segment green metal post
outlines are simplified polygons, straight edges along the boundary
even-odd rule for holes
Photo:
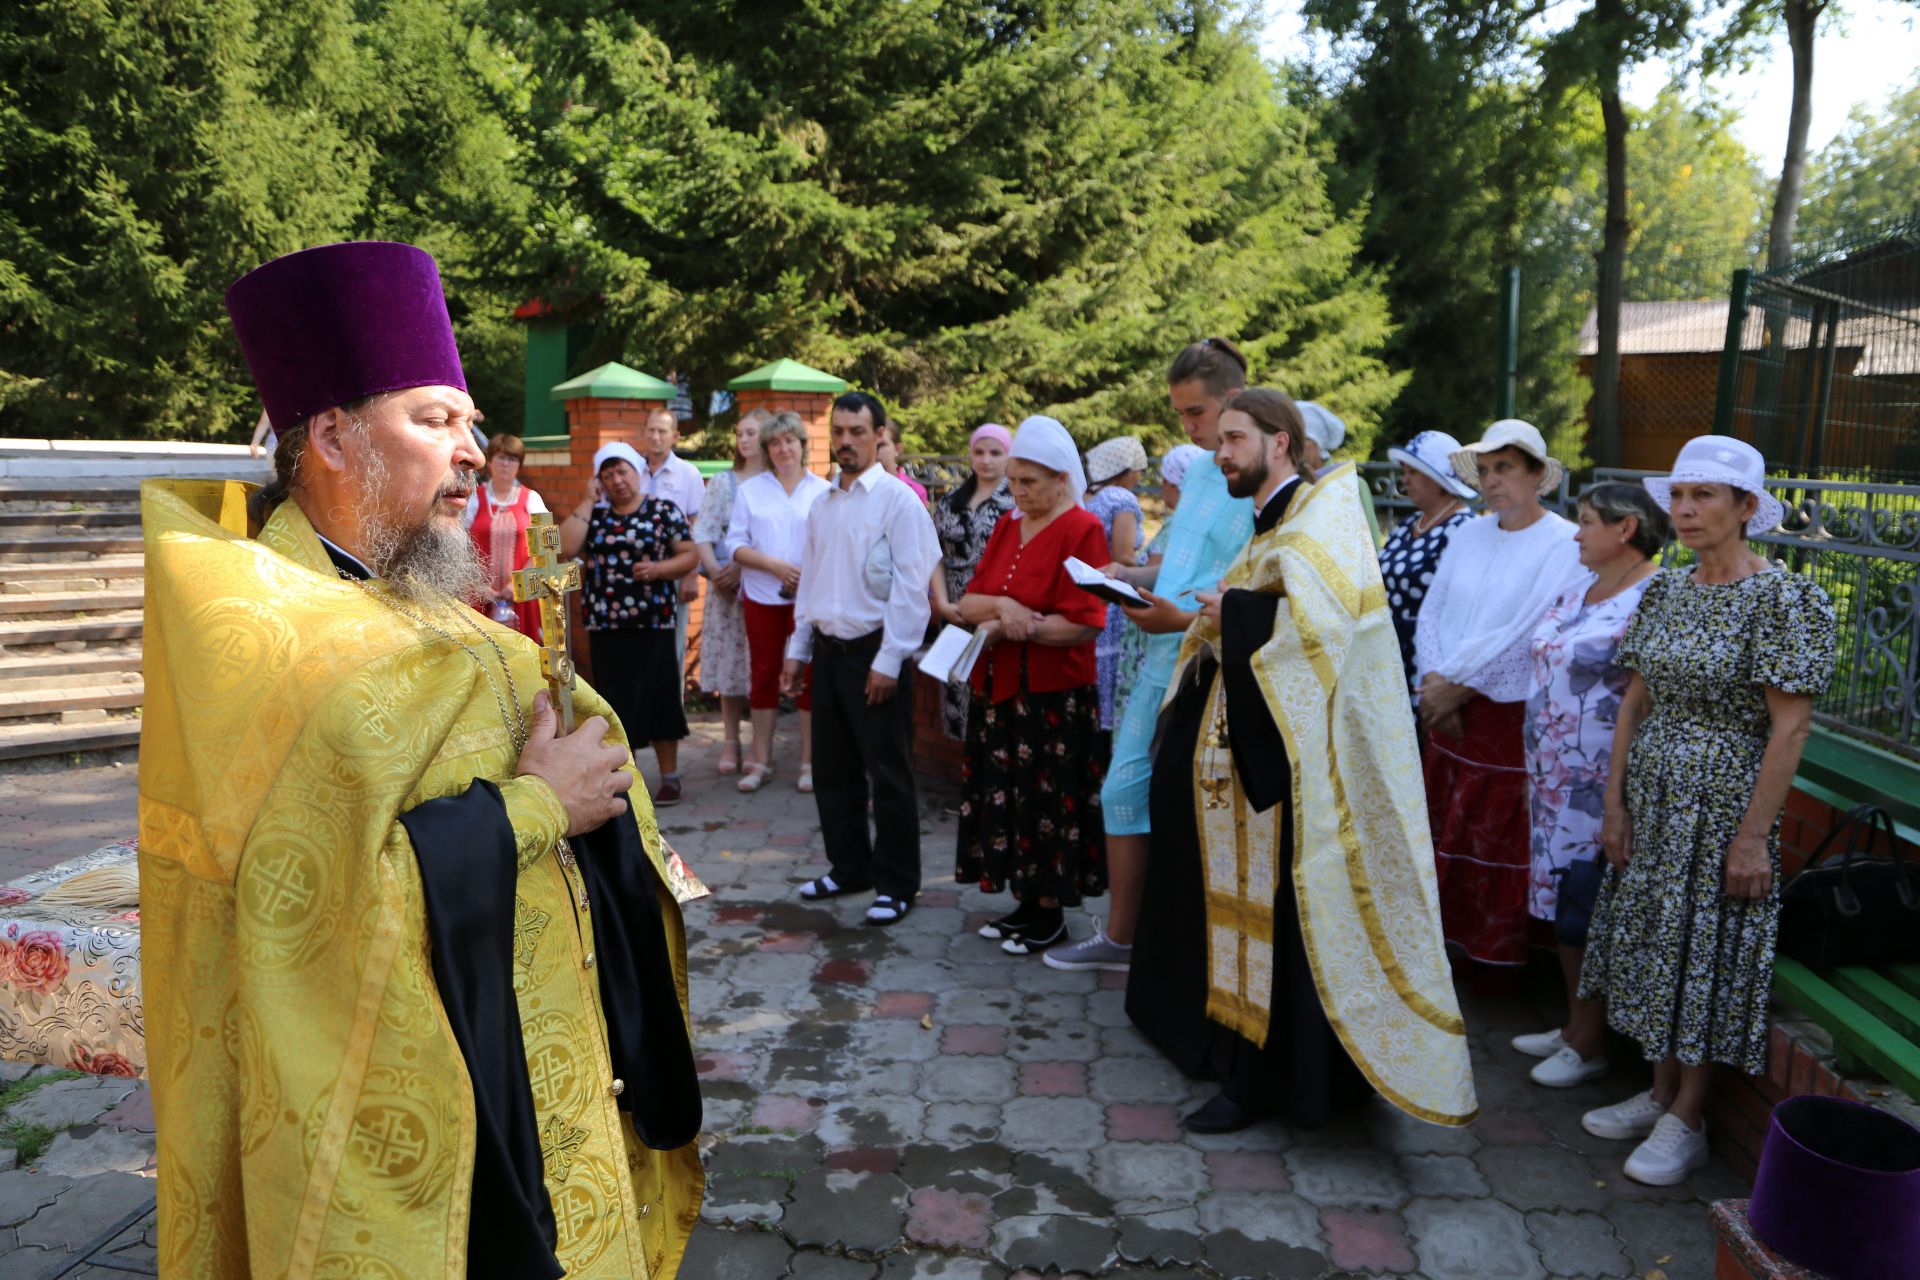
[[[1727,324],[1718,374],[1714,419],[1714,433],[1726,436],[1733,435],[1733,420],[1738,388],[1738,374],[1748,308],[1748,295],[1753,272],[1750,268],[1739,268],[1732,273]]]
[[[564,405],[551,399],[549,393],[552,387],[566,378],[569,348],[567,324],[563,320],[543,318],[528,322],[526,333],[525,399],[523,437],[565,436],[568,428]]]
[[[1496,419],[1513,418],[1516,413],[1518,370],[1518,345],[1520,282],[1520,268],[1511,266],[1504,269],[1500,288],[1497,348],[1499,367],[1496,394]]]

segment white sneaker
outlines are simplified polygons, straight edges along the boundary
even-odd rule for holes
[[[1549,1058],[1568,1046],[1559,1027],[1549,1031],[1515,1036],[1511,1041],[1511,1048],[1525,1055],[1540,1058]]]
[[[1624,1171],[1628,1177],[1644,1184],[1659,1186],[1675,1185],[1684,1181],[1689,1173],[1702,1167],[1708,1162],[1709,1154],[1704,1118],[1699,1130],[1691,1129],[1673,1114],[1663,1114],[1654,1127],[1650,1136],[1635,1149],[1625,1162]]]
[[[1639,1138],[1651,1133],[1660,1119],[1666,1114],[1666,1108],[1654,1100],[1649,1089],[1621,1103],[1585,1112],[1581,1121],[1583,1128],[1593,1136],[1618,1140]]]
[[[1530,1077],[1536,1084],[1553,1088],[1567,1088],[1576,1086],[1606,1074],[1611,1066],[1605,1057],[1582,1059],[1578,1051],[1569,1045],[1558,1050],[1554,1055],[1539,1062],[1530,1072]]]

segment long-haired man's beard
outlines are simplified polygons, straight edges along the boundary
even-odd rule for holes
[[[398,593],[423,605],[443,604],[450,600],[466,603],[486,598],[490,579],[477,549],[460,523],[436,518],[431,512],[410,526],[391,518],[383,508],[391,473],[377,450],[368,449],[362,469],[362,491],[356,506],[363,559],[370,571]],[[442,496],[470,496],[476,485],[469,474],[452,474],[436,494],[434,509]]]
[[[1253,462],[1239,467],[1227,477],[1227,486],[1230,496],[1237,498],[1254,496],[1268,479],[1270,470],[1265,457],[1261,456]]]

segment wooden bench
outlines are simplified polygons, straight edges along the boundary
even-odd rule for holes
[[[1920,1098],[1920,964],[1846,966],[1819,973],[1791,958],[1778,955],[1774,962],[1774,989],[1833,1036],[1837,1064],[1849,1073],[1868,1068],[1913,1097]],[[1861,803],[1873,803],[1890,813],[1899,839],[1920,846],[1920,765],[1829,730],[1816,728],[1807,746],[1795,785],[1811,796],[1842,811]]]

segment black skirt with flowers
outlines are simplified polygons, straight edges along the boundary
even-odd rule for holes
[[[966,768],[960,811],[956,879],[994,893],[1010,886],[1018,900],[1028,902],[1051,896],[1065,905],[1079,905],[1083,895],[1101,895],[1107,882],[1099,793],[1107,764],[1108,737],[1100,731],[1097,685],[1035,694],[1025,689],[998,703],[976,695],[969,704],[966,734]]]

